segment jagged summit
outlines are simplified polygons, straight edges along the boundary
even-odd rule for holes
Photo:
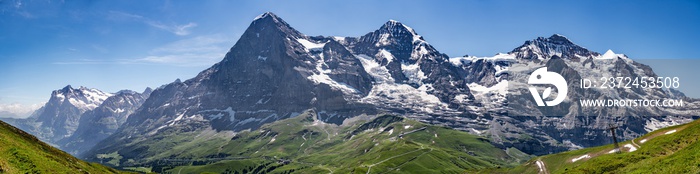
[[[566,37],[562,35],[558,34],[554,34],[545,40],[553,43],[564,44],[575,44],[572,42]],[[541,37],[537,39],[543,39]]]
[[[137,92],[132,90],[124,89],[126,90],[121,90],[115,93],[115,94],[119,95],[120,94],[134,94],[139,92]]]
[[[260,19],[271,17],[272,18],[279,18],[278,16],[271,12],[266,12],[262,14],[257,16],[254,20],[254,21]]]
[[[294,29],[287,23],[284,20],[273,13],[267,12],[262,14],[255,18],[248,28],[244,34],[255,34],[256,37],[264,36],[263,33],[267,34],[271,31],[264,31],[271,29],[275,31],[280,31],[284,33],[296,36],[302,36],[302,34]]]
[[[71,87],[73,86],[69,85],[68,85],[66,86],[60,90],[63,91],[69,91],[75,89]]]
[[[142,93],[142,94],[149,95],[150,95],[151,92],[152,94],[153,89],[149,87],[147,87]]]
[[[392,62],[389,60],[396,60],[400,63],[401,62],[412,64],[418,60],[424,58],[432,59],[437,57],[441,57],[439,52],[431,46],[419,35],[410,27],[396,20],[389,20],[378,29],[362,36],[357,39],[356,42],[350,44],[355,54],[376,55],[379,53],[391,53],[392,56],[387,57],[388,56],[382,56],[378,59],[382,64]],[[403,77],[393,77],[398,81],[402,81]],[[392,74],[399,75],[398,72],[392,72]]]
[[[580,113],[600,116],[592,121],[575,120],[582,117],[566,117],[565,123],[558,119],[545,119],[527,120],[509,118],[506,107],[512,103],[505,95],[511,80],[513,84],[524,78],[526,69],[509,68],[517,62],[535,66],[550,64],[565,65],[564,78],[579,80],[581,74],[604,75],[621,72],[625,76],[652,76],[637,70],[615,69],[620,66],[632,68],[642,66],[624,61],[608,66],[591,66],[575,60],[600,55],[575,44],[565,37],[557,34],[528,41],[507,55],[499,54],[490,59],[482,59],[458,66],[453,65],[447,57],[428,44],[411,28],[398,21],[390,20],[377,29],[359,37],[331,37],[302,35],[273,13],[265,13],[254,19],[250,26],[221,61],[188,80],[174,82],[156,89],[113,135],[98,144],[85,156],[96,161],[96,155],[117,152],[125,159],[138,159],[148,155],[141,150],[151,148],[142,144],[170,147],[170,142],[158,140],[159,137],[204,130],[231,131],[255,130],[265,124],[293,117],[309,109],[315,110],[315,121],[340,125],[347,119],[360,115],[385,112],[432,123],[463,129],[473,133],[498,136],[497,144],[524,147],[536,145],[535,149],[525,149],[528,153],[543,154],[559,151],[569,147],[601,145],[607,138],[601,128],[617,121],[607,119],[606,115],[625,114],[626,110],[607,109],[590,111],[561,105],[555,110],[576,115]],[[631,91],[621,91],[614,93],[582,93],[578,90],[572,90],[572,95],[600,97],[639,96]],[[532,95],[522,92],[522,107],[528,113],[544,113],[531,101]],[[642,123],[647,122],[647,118],[633,118],[630,123],[635,123],[629,132],[634,133],[644,131]],[[595,132],[589,142],[575,137],[583,132]],[[650,115],[650,112],[637,112],[629,115]],[[533,135],[525,141],[522,134]],[[543,59],[538,62],[526,59]],[[563,59],[552,59],[555,55]],[[565,145],[570,140],[573,145]]]
[[[606,51],[603,55],[598,58],[599,59],[611,59],[619,57],[610,49]]]
[[[419,35],[410,27],[398,21],[392,19],[392,20],[387,21],[378,31],[389,34],[389,36],[394,37],[400,37],[403,35],[410,35],[412,39],[412,43],[419,40],[423,41],[424,39]]]
[[[600,54],[596,52],[591,51],[574,43],[564,36],[559,34],[554,34],[547,38],[543,37],[539,37],[533,40],[528,40],[522,45],[508,53],[514,55],[518,58],[529,59],[548,59],[554,56],[557,56],[561,58],[573,59],[586,58],[593,58],[599,56]]]

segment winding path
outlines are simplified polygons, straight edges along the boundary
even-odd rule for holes
[[[539,170],[539,174],[549,174],[549,172],[548,172],[545,164],[542,160],[541,162],[541,158],[536,161],[536,165],[538,166]]]

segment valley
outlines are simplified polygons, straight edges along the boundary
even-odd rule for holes
[[[153,167],[155,172],[186,173],[212,172],[217,173],[285,173],[290,172],[313,173],[325,172],[340,173],[379,173],[405,170],[415,172],[446,172],[459,173],[497,167],[513,167],[533,157],[513,148],[501,149],[494,146],[486,139],[463,132],[438,126],[433,126],[396,116],[384,115],[376,117],[360,116],[341,125],[328,124],[317,120],[315,111],[309,110],[295,117],[264,125],[257,131],[246,131],[233,135],[205,135],[201,133],[193,136],[193,141],[159,151],[145,153],[134,163],[128,163],[131,159],[124,159],[119,161],[127,161],[126,165]],[[132,148],[161,149],[153,146],[145,147],[150,143],[142,143]],[[168,137],[184,136],[174,134]],[[205,144],[201,139],[208,139]]]

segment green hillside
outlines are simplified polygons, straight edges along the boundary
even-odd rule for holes
[[[700,121],[695,121],[687,124],[665,128],[650,133],[632,140],[619,143],[621,148],[621,153],[610,153],[614,148],[613,144],[608,145],[583,149],[538,157],[531,160],[518,167],[506,170],[486,170],[485,173],[604,173],[700,173],[700,144],[698,140],[700,137]],[[539,167],[544,165],[541,172]]]
[[[119,171],[94,163],[90,163],[82,161],[64,152],[50,146],[40,141],[35,137],[27,133],[4,122],[0,121],[0,173],[119,173]]]
[[[117,160],[124,166],[152,168],[155,172],[188,173],[200,173],[204,172],[221,173],[382,173],[390,172],[407,173],[462,173],[490,168],[511,167],[518,165],[532,157],[515,149],[502,150],[492,145],[487,139],[460,131],[442,127],[429,125],[400,117],[385,115],[369,120],[367,116],[360,116],[339,126],[315,120],[313,110],[296,117],[268,124],[255,131],[244,131],[237,134],[211,131],[201,131],[193,133],[182,133],[174,130],[167,140],[158,138],[139,143],[137,148],[148,149],[143,155],[144,160],[126,159]],[[104,160],[113,160],[122,157],[116,153],[106,154]]]

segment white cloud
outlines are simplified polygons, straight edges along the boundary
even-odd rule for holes
[[[219,34],[200,36],[180,40],[157,47],[147,53],[149,54],[140,58],[126,59],[115,59],[111,60],[99,59],[79,59],[68,61],[55,62],[52,64],[67,65],[82,65],[105,64],[158,64],[178,66],[209,66],[220,61],[224,57],[231,45],[231,40],[230,36]]]
[[[117,11],[109,11],[108,15],[108,19],[109,18],[113,20],[121,20],[136,19],[140,19],[138,20],[145,18],[142,16],[133,14]]]
[[[214,35],[200,36],[192,38],[176,41],[154,49],[149,53],[150,55],[140,59],[137,61],[164,64],[169,64],[181,66],[205,66],[212,65],[222,59],[230,46],[228,37],[220,34],[216,34]]]
[[[189,30],[189,29],[197,26],[197,24],[195,23],[190,22],[190,23],[183,25],[165,25],[161,23],[152,21],[148,21],[147,24],[154,27],[165,30],[177,35],[181,36],[185,36],[190,34],[191,33]]]
[[[138,60],[140,61],[153,63],[166,64],[171,64],[179,66],[199,66],[212,65],[216,62],[220,61],[223,56],[223,53],[194,54],[189,53],[187,54],[176,54],[162,55],[148,56]]]
[[[180,40],[169,43],[154,49],[150,52],[151,54],[170,53],[176,53],[199,52],[209,52],[224,51],[232,45],[227,45],[231,39],[229,37],[222,34],[214,34],[212,35],[198,36],[196,37],[185,39]]]
[[[45,104],[41,103],[37,104],[25,105],[17,103],[13,103],[9,104],[0,103],[0,117],[26,118],[36,110],[43,106]],[[4,114],[2,113],[6,114],[8,115],[2,115]]]
[[[185,36],[191,34],[190,29],[196,27],[197,23],[192,22],[182,25],[175,24],[167,25],[161,22],[149,19],[140,15],[132,14],[124,12],[116,11],[109,11],[108,18],[114,20],[133,20],[141,22],[153,27],[167,31],[180,36]]]

